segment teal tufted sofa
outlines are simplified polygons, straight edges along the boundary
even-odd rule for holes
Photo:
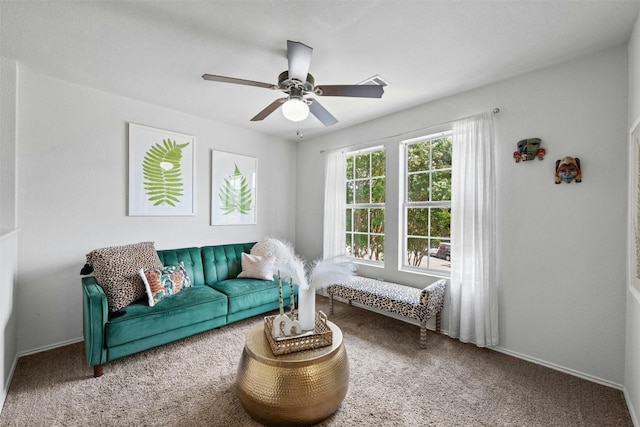
[[[104,292],[93,276],[82,278],[83,302],[83,331],[87,363],[94,368],[94,377],[103,375],[103,365],[110,361],[250,317],[277,309],[279,305],[278,281],[236,278],[241,271],[241,256],[243,252],[249,253],[255,243],[244,243],[188,248],[161,250],[157,251],[163,265],[174,265],[183,262],[193,285],[151,307],[145,299],[133,303],[124,308],[121,316],[110,319],[106,297]],[[283,286],[283,296],[285,307],[290,304],[290,291],[288,286]]]

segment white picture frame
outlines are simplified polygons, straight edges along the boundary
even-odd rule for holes
[[[212,172],[211,177],[211,226],[232,225],[257,225],[257,159],[253,157],[221,151],[211,150],[211,157]]]
[[[194,136],[133,123],[129,123],[129,175],[128,216],[195,216],[194,179],[194,162],[195,140]]]

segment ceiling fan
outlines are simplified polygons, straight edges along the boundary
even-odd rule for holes
[[[201,77],[205,80],[246,85],[281,91],[287,94],[287,97],[277,99],[253,117],[250,121],[260,121],[264,119],[281,106],[285,118],[295,122],[305,120],[310,112],[326,126],[333,126],[339,121],[315,99],[306,97],[307,95],[375,98],[381,98],[384,91],[383,87],[378,85],[323,85],[315,86],[314,79],[308,72],[311,60],[312,48],[302,43],[288,40],[287,45],[288,70],[282,72],[278,78],[278,85],[230,77],[206,74]]]

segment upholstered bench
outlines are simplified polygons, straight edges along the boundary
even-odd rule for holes
[[[398,315],[420,321],[420,348],[426,348],[426,324],[428,319],[435,316],[436,320],[436,333],[440,333],[441,323],[441,313],[444,303],[444,296],[447,282],[444,278],[422,289],[412,287],[395,283],[357,276],[353,276],[346,281],[330,285],[327,289],[330,305],[330,314],[333,314],[333,298],[337,297],[347,300],[350,305],[355,302]]]

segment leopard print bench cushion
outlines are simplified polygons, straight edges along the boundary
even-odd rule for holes
[[[447,279],[440,279],[422,290],[420,298],[421,304],[426,307],[427,314],[427,318],[432,317],[443,309],[445,294],[447,283]]]
[[[103,289],[107,298],[109,310],[113,312],[122,309],[131,303],[140,299],[146,295],[145,286],[139,274],[140,269],[156,268],[160,270],[163,266],[155,249],[153,242],[142,242],[134,244],[97,249],[86,255],[87,263],[93,267],[93,272],[97,282]]]
[[[331,294],[352,301],[357,302],[406,317],[421,320],[427,320],[429,314],[423,304],[421,304],[421,293],[424,291],[421,289],[373,279],[355,276],[351,278],[343,283],[331,285],[327,290]]]

